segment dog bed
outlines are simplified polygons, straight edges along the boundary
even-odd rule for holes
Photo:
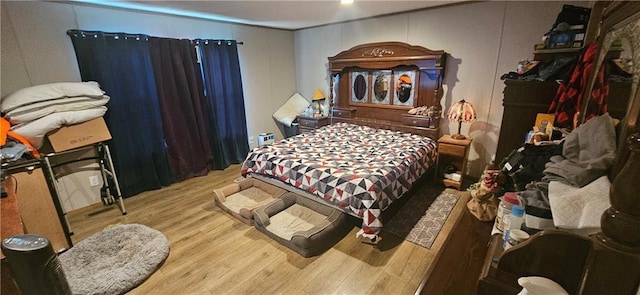
[[[141,284],[159,268],[168,256],[170,251],[168,238],[161,232],[142,224],[122,224],[109,227],[79,242],[73,247],[59,256],[61,266],[73,294],[94,295],[111,295],[124,294]],[[48,279],[43,276],[42,279]]]
[[[344,237],[351,229],[347,224],[347,214],[328,206],[293,193],[287,192],[279,199],[267,205],[254,210],[254,224],[257,229],[278,242],[305,257],[317,256],[327,250]]]
[[[284,194],[285,190],[261,181],[253,178],[248,178],[236,183],[230,184],[219,189],[214,189],[214,199],[217,206],[248,225],[253,225],[253,211],[254,209],[267,204]]]

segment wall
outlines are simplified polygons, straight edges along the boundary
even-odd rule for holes
[[[271,116],[296,90],[296,79],[294,61],[293,32],[286,30],[280,30],[157,14],[71,4],[35,1],[1,1],[1,8],[1,51],[1,96],[21,88],[39,84],[67,81],[80,81],[80,76],[72,44],[65,32],[70,29],[97,30],[109,32],[141,33],[161,37],[186,38],[234,39],[245,42],[239,48],[245,99],[248,133],[254,137],[261,132],[274,132],[279,139],[283,137]],[[88,178],[93,172],[83,172],[63,177],[59,186],[65,205],[74,208],[99,201],[97,187],[90,187]]]
[[[316,87],[329,91],[327,58],[354,46],[369,42],[398,41],[438,50],[445,50],[449,54],[445,71],[444,87],[446,91],[440,104],[447,110],[453,103],[463,98],[475,105],[478,115],[477,120],[470,124],[463,124],[462,133],[470,136],[474,139],[470,156],[470,175],[478,177],[495,152],[502,116],[502,92],[504,85],[499,76],[515,69],[518,61],[533,58],[533,45],[541,42],[542,35],[550,30],[563,4],[590,7],[590,2],[514,1],[491,1],[466,3],[382,17],[299,30],[295,32],[296,72],[305,74],[298,75],[297,88],[300,93],[309,93]],[[444,134],[457,133],[457,124],[441,119],[441,126]]]
[[[495,151],[502,117],[502,81],[498,78],[504,73],[514,70],[519,60],[532,58],[533,44],[539,43],[543,34],[548,31],[564,3],[582,6],[591,6],[590,2],[508,1],[470,2],[443,7],[300,30],[294,32],[164,15],[56,2],[24,1],[19,2],[3,1],[1,5],[1,96],[21,88],[37,84],[64,81],[79,81],[79,74],[71,41],[66,34],[67,29],[78,29],[142,33],[159,37],[233,39],[245,42],[239,48],[249,132],[254,137],[260,132],[274,132],[281,139],[281,134],[270,115],[296,91],[310,98],[315,88],[321,88],[328,94],[328,77],[327,58],[362,43],[389,41],[399,41],[434,49],[442,49],[449,53],[444,83],[446,91],[441,104],[447,109],[454,102],[464,98],[473,103],[478,111],[478,119],[474,123],[464,124],[462,132],[474,138],[470,160],[470,174],[478,176]],[[90,190],[86,175],[68,182],[67,189],[80,196]],[[458,125],[442,119],[442,129],[445,134],[455,133]]]

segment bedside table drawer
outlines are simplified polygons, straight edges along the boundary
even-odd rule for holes
[[[466,152],[466,147],[464,146],[449,144],[443,143],[439,143],[439,150],[438,148],[439,154],[464,156]]]
[[[429,127],[430,125],[430,117],[425,116],[407,115],[403,115],[402,120],[401,119],[402,124],[407,125],[423,127]]]
[[[318,121],[316,120],[309,119],[303,118],[299,118],[298,121],[299,127],[303,127],[314,128],[318,127]]]
[[[350,118],[354,118],[356,110],[354,109],[342,109],[334,108],[333,111],[333,116],[338,117]]]

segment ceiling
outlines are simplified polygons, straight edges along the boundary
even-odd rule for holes
[[[251,1],[192,1],[188,0],[172,1],[110,1],[88,0],[73,0],[75,2],[93,5],[117,7],[135,10],[147,11],[215,20],[282,29],[294,30],[335,23],[403,12],[408,11],[452,4],[468,0],[435,1],[431,0],[427,1],[365,0],[355,0],[353,4],[342,5],[339,0],[309,1],[277,1],[273,0]]]

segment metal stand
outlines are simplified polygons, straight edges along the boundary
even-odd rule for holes
[[[58,179],[54,172],[54,168],[72,163],[83,161],[93,161],[98,162],[103,182],[103,185],[101,197],[103,204],[106,206],[116,203],[123,215],[127,214],[114,167],[108,145],[102,141],[93,145],[67,151],[50,153],[45,155],[43,158],[47,171],[51,176],[53,183]],[[93,148],[95,156],[84,157],[54,163],[56,164],[51,164],[51,159],[63,155]]]

